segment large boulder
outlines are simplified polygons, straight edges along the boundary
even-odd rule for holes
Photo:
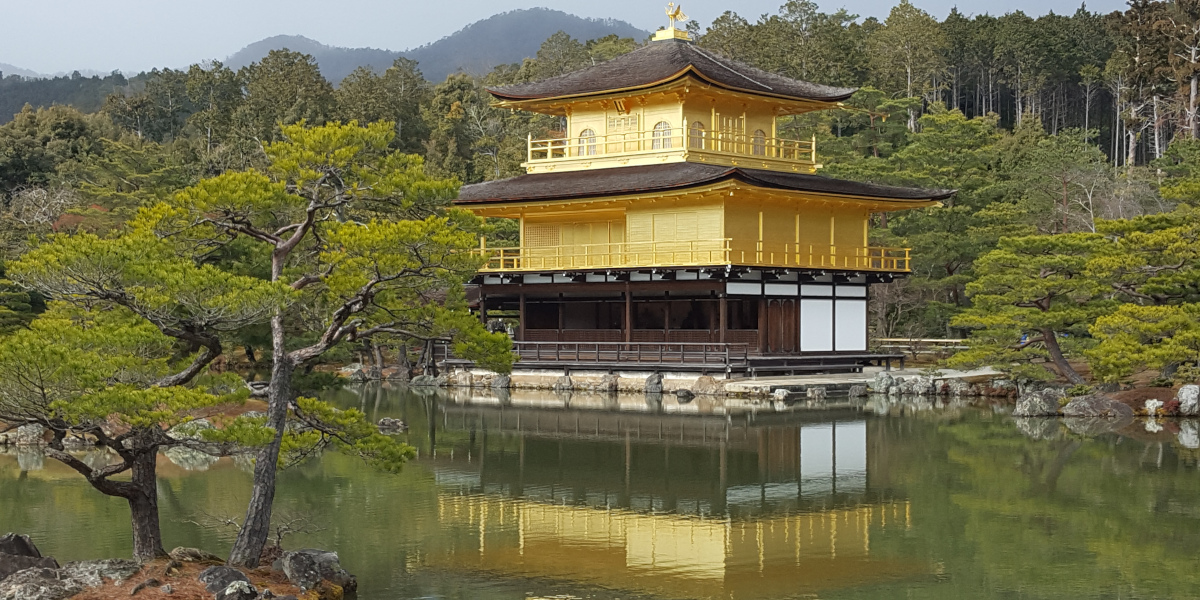
[[[353,592],[357,590],[357,579],[342,568],[337,553],[314,549],[303,549],[285,553],[277,564],[291,583],[306,591],[314,589],[323,581],[339,586],[346,592]]]
[[[64,600],[82,592],[85,586],[79,582],[64,576],[60,570],[48,568],[31,568],[19,572],[0,581],[0,600]]]
[[[1043,390],[1034,392],[1028,392],[1020,397],[1012,414],[1016,417],[1043,417],[1058,416],[1060,408],[1060,401],[1063,396],[1060,390]]]
[[[694,394],[703,395],[714,396],[724,394],[724,384],[711,376],[703,375],[697,379],[693,387]]]
[[[663,391],[663,379],[662,375],[658,373],[654,373],[647,377],[644,388],[644,392],[647,394],[661,394]]]
[[[507,391],[512,385],[511,375],[502,374],[496,376],[493,380],[491,385],[492,389],[497,390],[503,389]]]
[[[415,387],[435,387],[439,385],[438,378],[429,375],[419,375],[410,379],[409,385]]]
[[[1181,387],[1177,393],[1175,398],[1179,403],[1179,411],[1182,416],[1200,416],[1200,385],[1190,384]]]
[[[869,393],[868,386],[859,384],[860,385],[853,385],[849,387],[848,394],[850,398],[855,399],[867,397]]]
[[[34,544],[29,536],[12,533],[8,533],[0,537],[0,553],[18,556],[22,556],[38,558],[42,557],[41,553]]]
[[[575,390],[574,382],[570,376],[565,375],[558,378],[553,385],[552,389],[556,392],[569,392]]]
[[[50,557],[38,557],[0,553],[0,582],[13,574],[26,569],[35,568],[41,568],[58,569],[59,565],[56,560]]]
[[[176,547],[168,553],[171,559],[181,562],[202,562],[225,563],[224,559],[212,553],[195,548],[181,547]]]
[[[59,571],[61,577],[75,581],[84,587],[96,587],[101,585],[107,580],[118,582],[123,582],[137,573],[141,570],[142,565],[134,561],[121,559],[105,559],[103,560],[79,561],[67,563]]]
[[[469,388],[473,387],[473,376],[471,372],[467,370],[460,370],[453,373],[448,376],[448,386],[455,387]]]
[[[188,471],[206,471],[213,465],[219,461],[218,457],[213,456],[204,452],[183,446],[173,446],[163,451],[164,456],[174,464]]]
[[[198,580],[205,585],[206,590],[210,593],[215,595],[216,600],[252,600],[257,596],[257,592],[246,575],[236,568],[225,566],[213,566],[206,569],[199,575]]]
[[[945,381],[944,388],[947,394],[953,397],[973,396],[976,392],[975,387],[964,379],[960,378],[952,378]]]
[[[1063,406],[1061,412],[1066,417],[1088,418],[1093,417],[1116,418],[1122,419],[1133,417],[1134,411],[1127,405],[1109,398],[1101,394],[1091,394],[1084,396],[1071,398],[1069,402]]]
[[[895,385],[895,380],[889,372],[885,371],[881,371],[876,373],[875,377],[868,385],[871,391],[877,393],[886,394],[893,385]]]
[[[811,386],[806,388],[806,399],[814,401],[825,401],[827,398],[827,389],[823,386]]]
[[[398,419],[385,417],[380,419],[377,424],[377,427],[380,432],[387,435],[397,434],[407,432],[409,428],[405,421]]]
[[[16,445],[21,446],[37,446],[44,445],[45,428],[39,424],[29,424],[17,428]]]
[[[615,374],[609,373],[602,376],[595,388],[595,391],[602,393],[614,393],[618,391],[619,387],[619,377]]]

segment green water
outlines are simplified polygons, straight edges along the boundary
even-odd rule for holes
[[[577,396],[567,409],[554,397],[513,396],[511,404],[472,404],[442,396],[422,396],[375,387],[332,394],[338,405],[362,407],[372,418],[399,417],[411,425],[408,440],[421,455],[398,476],[379,474],[333,453],[282,474],[276,514],[312,517],[320,530],[287,539],[286,546],[334,548],[361,581],[360,599],[426,598],[519,599],[535,596],[598,598],[1183,598],[1200,596],[1200,483],[1191,425],[1136,423],[1118,432],[1083,438],[1056,424],[1019,426],[1000,410],[936,406],[731,417],[662,411],[638,398],[593,401]],[[45,552],[65,561],[130,554],[126,504],[103,496],[60,465],[32,454],[0,456],[0,531],[28,532]],[[182,468],[161,459],[160,500],[166,544],[226,551],[236,531],[208,526],[213,517],[239,516],[249,493],[249,473],[227,458],[200,471]]]

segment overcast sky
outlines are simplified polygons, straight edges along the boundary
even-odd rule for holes
[[[580,0],[207,0],[186,2],[179,0],[0,0],[0,21],[5,24],[0,40],[0,61],[45,74],[86,68],[105,72],[118,69],[128,74],[158,66],[180,67],[206,59],[222,59],[250,43],[276,34],[303,35],[329,45],[403,50],[437,40],[470,23],[507,10],[544,6],[588,17],[622,19],[649,31],[665,24],[662,0],[611,0],[584,2]],[[1079,7],[1078,0],[1008,0],[1004,2],[971,2],[952,0],[912,0],[915,4],[941,19],[955,4],[966,14],[986,13],[999,14],[1018,9],[1035,16],[1046,12],[1071,13]],[[685,13],[705,25],[725,10],[733,10],[750,19],[777,11],[783,0],[683,0]],[[828,12],[843,6],[857,15],[884,17],[897,0],[830,0],[818,3]],[[1107,12],[1124,7],[1124,0],[1091,0],[1089,9]]]

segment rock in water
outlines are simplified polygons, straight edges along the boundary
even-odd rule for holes
[[[565,375],[558,378],[553,385],[553,391],[558,392],[569,392],[574,390],[574,384],[571,377]]]
[[[1035,440],[1045,440],[1056,439],[1061,436],[1061,431],[1058,419],[1052,419],[1032,417],[1014,417],[1014,421],[1018,430],[1025,436]]]
[[[491,387],[497,390],[511,388],[511,376],[502,374],[497,376],[493,379]]]
[[[1200,385],[1190,384],[1182,386],[1177,393],[1176,398],[1179,402],[1179,410],[1181,415],[1186,416],[1200,416]]]
[[[693,387],[693,391],[698,395],[720,395],[724,393],[724,384],[711,376],[703,375],[697,379]]]
[[[854,399],[866,397],[868,396],[868,387],[865,385],[852,385],[849,389],[849,397]]]
[[[340,587],[346,592],[353,592],[357,590],[357,579],[342,568],[337,553],[313,549],[304,549],[285,553],[278,563],[290,582],[306,591],[315,589],[321,581],[326,581]]]
[[[392,418],[382,418],[378,421],[377,426],[380,432],[386,434],[391,434],[407,432],[409,428],[403,420]]]
[[[241,582],[247,585],[251,583],[248,577],[236,568],[225,566],[213,566],[206,569],[199,575],[198,580],[206,586],[206,590],[210,593],[217,594],[219,599],[224,600],[220,594],[225,592],[235,583]]]
[[[877,393],[888,393],[889,388],[895,385],[894,379],[890,373],[886,371],[880,371],[875,376],[874,380],[867,385],[873,391]]]
[[[1018,401],[1012,414],[1016,417],[1042,417],[1057,416],[1059,412],[1059,401],[1062,397],[1061,392],[1054,390],[1044,390],[1035,392],[1030,392],[1022,396]]]
[[[659,394],[663,392],[663,379],[662,375],[658,373],[654,373],[647,377],[645,383],[644,392],[648,394]]]
[[[1133,417],[1134,413],[1130,407],[1100,394],[1093,394],[1072,398],[1062,409],[1062,414],[1067,417],[1095,417],[1118,418]]]
[[[1180,431],[1177,435],[1177,441],[1184,447],[1190,449],[1195,449],[1200,448],[1200,429],[1195,421],[1188,420],[1180,422]]]
[[[17,555],[0,553],[0,581],[4,580],[10,576],[22,570],[33,568],[39,568],[58,569],[59,565],[56,560],[50,557],[40,557]]]
[[[43,557],[40,552],[34,544],[29,536],[11,533],[0,536],[0,553],[18,556],[23,556],[37,558]]]
[[[827,391],[825,387],[821,386],[815,386],[806,388],[806,397],[808,400],[823,401],[827,399]]]
[[[974,386],[962,378],[952,378],[946,381],[945,386],[947,392],[950,396],[954,397],[971,396],[975,394]]]
[[[614,393],[618,391],[619,387],[619,379],[617,375],[612,373],[608,373],[601,378],[596,387],[596,391],[602,393]]]
[[[680,404],[686,404],[691,402],[695,398],[695,394],[691,391],[686,389],[680,389],[675,392],[677,400]]]

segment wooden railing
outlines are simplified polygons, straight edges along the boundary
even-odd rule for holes
[[[722,343],[687,343],[589,342],[513,342],[514,351],[520,356],[522,362],[559,362],[615,364],[619,363],[667,365],[672,364],[725,366],[746,364],[750,355],[750,347],[746,344]]]
[[[714,131],[670,129],[589,135],[567,138],[528,139],[527,162],[532,164],[569,159],[677,151],[709,152],[744,157],[770,159],[801,163],[805,165],[815,165],[817,161],[815,136],[812,140],[799,140]]]
[[[856,247],[786,243],[745,242],[726,239],[679,242],[636,242],[548,246],[487,248],[484,242],[473,252],[486,257],[487,261],[481,270],[486,272],[541,271],[612,268],[708,266],[732,265],[777,267],[820,268],[898,272],[911,271],[909,248]]]

